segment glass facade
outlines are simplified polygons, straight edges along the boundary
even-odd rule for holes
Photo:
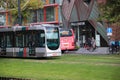
[[[44,20],[44,14],[43,9],[39,9],[38,12],[38,22],[43,22]]]
[[[29,23],[32,23],[37,22],[37,11],[35,10],[31,10],[30,12],[30,16],[28,20]]]
[[[44,6],[42,9],[32,10],[31,10],[29,19],[28,20],[29,23],[43,22],[52,22],[56,21],[57,22],[62,20],[61,17],[60,11],[61,13],[60,9],[59,4],[63,3],[61,1],[63,0],[44,0],[45,5]]]
[[[4,13],[0,13],[0,26],[6,25],[5,24],[6,20],[5,17],[5,13],[3,14]]]
[[[54,7],[47,7],[46,10],[46,21],[54,21],[55,20],[54,17],[55,17],[54,14]]]
[[[49,4],[54,4],[55,2],[55,0],[49,0]]]
[[[56,0],[55,2],[60,5],[62,5],[63,0]]]
[[[46,0],[41,0],[45,5]]]

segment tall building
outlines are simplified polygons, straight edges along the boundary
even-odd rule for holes
[[[10,13],[7,11],[1,6],[0,9],[0,27],[9,26],[11,19]]]
[[[31,12],[31,16],[29,20],[29,23],[45,23],[60,24],[62,21],[61,16],[61,12],[60,7],[61,9],[62,0],[43,0],[44,2],[44,7],[41,9],[34,10]]]

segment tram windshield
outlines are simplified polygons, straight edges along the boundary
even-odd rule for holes
[[[47,45],[49,49],[54,50],[58,49],[60,44],[59,43],[59,29],[56,27],[47,27],[46,29],[46,33]]]

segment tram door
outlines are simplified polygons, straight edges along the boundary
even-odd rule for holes
[[[32,32],[32,35],[29,35],[29,45],[28,43],[29,51],[29,56],[35,56],[36,52],[35,54],[35,35],[36,37],[35,33]]]
[[[6,39],[5,34],[3,34],[0,41],[2,42],[0,42],[1,44],[1,55],[6,55]]]

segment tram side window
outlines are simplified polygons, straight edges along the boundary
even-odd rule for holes
[[[35,47],[36,45],[36,32],[34,31],[29,31],[26,35],[25,45],[28,47]]]
[[[5,46],[9,47],[13,47],[13,34],[9,33],[8,33],[6,36],[7,45]]]
[[[1,47],[0,45],[1,48],[6,47],[6,35],[3,33],[2,32],[0,37],[1,37],[0,43]]]
[[[37,47],[45,47],[45,32],[42,30],[40,30],[37,34],[36,38],[37,42],[35,43],[37,43]]]
[[[16,33],[16,39],[15,37],[16,41],[16,47],[23,47],[24,45],[24,37],[23,33],[19,32]]]
[[[29,36],[28,32],[25,36],[26,40],[25,38],[25,47],[28,47],[29,43]]]

